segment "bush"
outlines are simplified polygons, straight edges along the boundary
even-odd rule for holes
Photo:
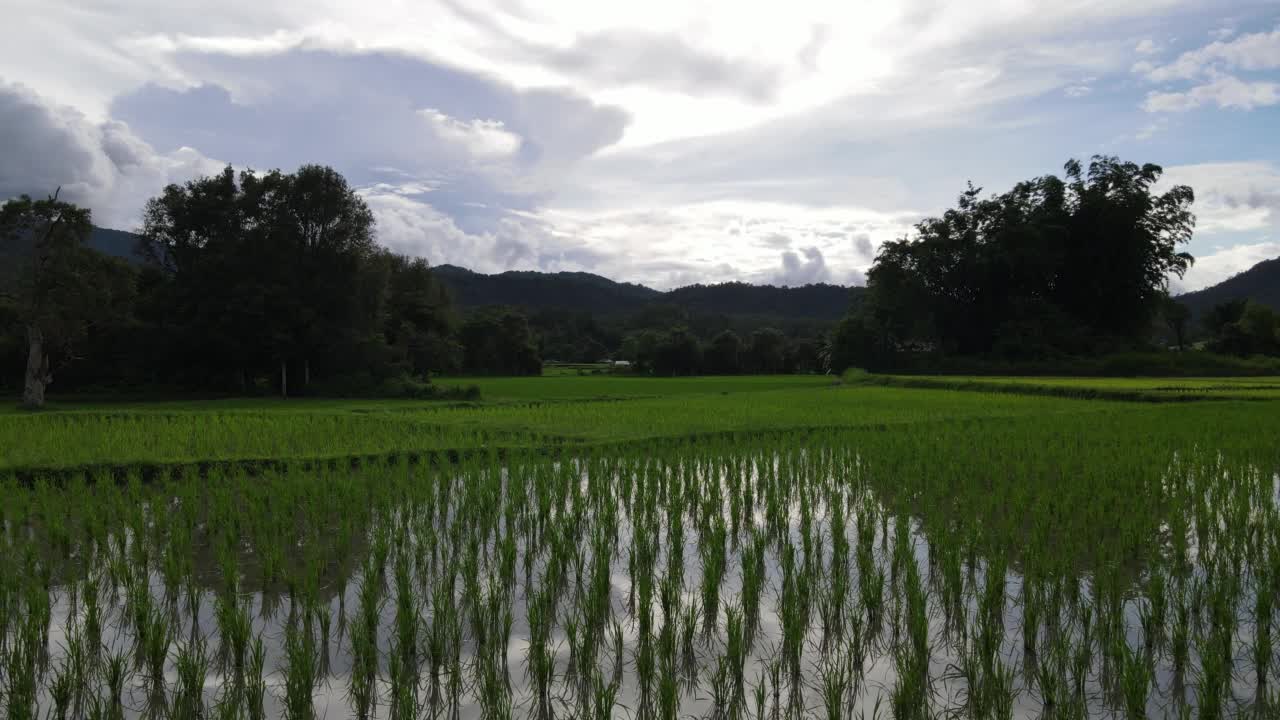
[[[841,376],[841,380],[842,384],[849,385],[866,384],[873,380],[871,373],[864,369],[851,367],[844,370]]]
[[[308,395],[334,397],[396,398],[426,400],[449,400],[468,401],[480,399],[480,389],[477,385],[459,386],[445,386],[434,384],[428,379],[402,374],[379,380],[365,373],[342,377],[312,386]]]

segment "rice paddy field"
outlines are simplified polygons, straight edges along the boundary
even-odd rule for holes
[[[567,376],[492,380],[479,404],[455,406],[370,401],[213,401],[197,404],[71,405],[38,415],[0,414],[0,718],[724,718],[1263,718],[1280,716],[1275,600],[1280,581],[1280,406],[1263,381],[1218,395],[1228,381],[1205,381],[1183,402],[1160,402],[1173,386],[1201,381],[1128,381],[1126,400],[967,385],[955,389],[833,384],[826,378],[639,379]]]

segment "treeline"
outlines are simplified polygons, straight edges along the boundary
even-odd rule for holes
[[[464,308],[497,305],[517,306],[532,314],[554,310],[587,309],[598,317],[609,322],[641,314],[660,306],[680,309],[692,317],[770,318],[772,322],[817,321],[827,327],[843,315],[851,292],[850,288],[820,283],[794,287],[781,287],[732,282],[707,285],[696,284],[662,292],[639,284],[617,282],[601,276],[582,272],[507,271],[495,274],[481,274],[451,264],[435,267],[436,275],[453,291],[456,302]]]
[[[337,171],[311,164],[291,173],[224,172],[167,188],[147,203],[133,252],[121,252],[129,234],[113,233],[111,249],[132,261],[99,252],[86,244],[94,230],[90,210],[57,199],[35,200],[25,196],[6,202],[0,210],[0,353],[5,391],[22,390],[25,405],[40,406],[50,383],[63,392],[180,392],[438,396],[431,376],[466,374],[524,375],[541,373],[543,359],[590,362],[606,359],[631,359],[635,373],[664,374],[813,371],[823,322],[808,317],[781,321],[778,330],[765,318],[703,312],[652,300],[665,294],[584,274],[574,280],[617,296],[619,286],[638,303],[626,314],[598,317],[590,310],[541,309],[531,315],[505,304],[460,309],[427,261],[395,254],[376,243],[373,213]],[[546,282],[538,273],[515,274],[534,286]],[[743,296],[740,288],[728,287],[729,297]],[[696,296],[706,292],[701,286],[685,289]]]
[[[732,330],[724,330],[707,341],[702,341],[685,327],[678,327],[668,330],[645,330],[626,337],[621,354],[631,362],[636,372],[666,376],[709,374],[722,375],[747,373],[754,374],[805,373],[821,372],[827,369],[827,346],[824,338],[789,338],[777,329],[769,328],[758,329],[743,337]]]
[[[42,405],[45,387],[56,380],[61,390],[155,388],[226,392],[435,394],[426,379],[437,372],[536,373],[542,368],[532,333],[523,315],[497,309],[461,318],[424,260],[397,255],[375,243],[373,214],[340,174],[327,167],[305,166],[293,173],[232,171],[169,187],[147,204],[137,252],[141,263],[129,263],[96,252],[84,244],[92,229],[90,211],[53,198],[37,201],[24,197],[8,201],[0,212],[0,248],[4,259],[0,301],[0,349],[7,368],[25,368],[21,377],[6,373],[6,386],[22,385],[26,405]]]
[[[660,303],[647,305],[632,314],[599,314],[584,310],[546,309],[529,313],[529,323],[536,336],[540,354],[547,361],[583,363],[611,359],[631,361],[634,372],[663,375],[690,374],[690,368],[716,374],[747,372],[807,372],[817,369],[807,360],[811,355],[810,349],[823,344],[832,323],[806,318],[787,319],[773,315],[759,315],[700,313],[675,304]],[[740,362],[704,362],[685,354],[680,362],[653,362],[651,347],[697,345],[699,357],[715,354],[711,347],[718,341],[720,345],[736,343],[744,360]],[[777,338],[789,362],[755,362],[750,359],[750,347],[765,347],[756,337]],[[675,351],[664,351],[664,356],[682,356]]]

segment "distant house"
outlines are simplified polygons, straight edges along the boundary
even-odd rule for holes
[[[622,360],[615,360],[611,362],[612,366],[616,368],[630,368],[632,364],[630,361]]]

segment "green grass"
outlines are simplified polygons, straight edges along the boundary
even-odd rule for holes
[[[185,440],[208,451],[236,438],[234,451],[310,452],[325,438],[336,452],[365,443],[447,442],[489,431],[493,442],[565,443],[567,455],[473,453],[454,464],[369,463],[358,467],[287,464],[263,468],[214,468],[204,477],[182,468],[148,483],[17,483],[0,478],[0,714],[5,718],[81,716],[67,708],[170,707],[172,717],[365,717],[373,705],[378,717],[706,717],[747,718],[1277,717],[1276,591],[1280,588],[1280,414],[1270,402],[1139,403],[864,385],[591,402],[377,410],[330,405],[298,410],[68,412],[6,417],[1,427],[73,428],[63,440],[90,439],[114,422],[121,448]],[[502,436],[532,426],[548,437]]]
[[[1068,396],[1164,401],[1212,398],[1229,399],[1280,399],[1280,377],[1150,378],[1008,377],[917,375],[890,375],[886,376],[870,376],[868,381],[893,386],[964,390],[1019,392]]]
[[[683,395],[736,393],[829,386],[836,382],[835,377],[818,375],[712,376],[704,377],[661,378],[623,375],[578,375],[574,372],[530,377],[450,377],[437,380],[441,384],[478,385],[483,402],[540,401],[570,401],[604,399],[621,399]]]
[[[1125,411],[1129,406],[1055,398],[858,386],[801,387],[785,390],[766,390],[767,384],[740,377],[735,382],[757,391],[676,394],[611,402],[560,402],[466,406],[442,406],[423,403],[341,401],[263,401],[202,404],[188,410],[176,405],[73,409],[27,415],[0,415],[0,469],[31,470],[99,465],[166,464],[212,461],[331,458],[450,449],[524,448],[563,444],[610,443],[715,434],[929,422],[954,419],[1053,415],[1059,413]],[[664,385],[690,390],[700,387],[698,379]],[[727,387],[713,379],[705,387]]]

